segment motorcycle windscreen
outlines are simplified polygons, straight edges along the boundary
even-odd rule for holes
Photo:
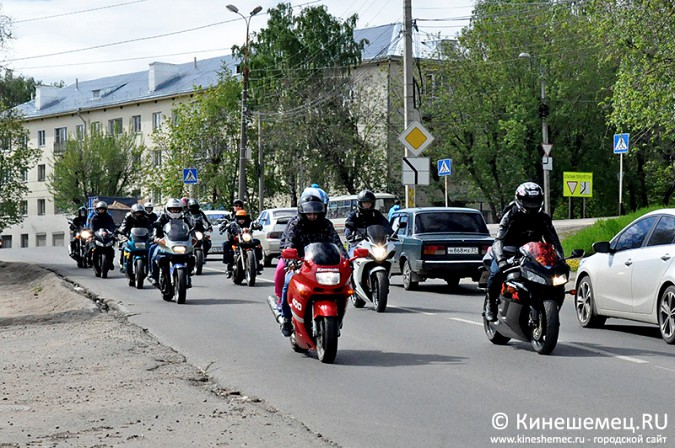
[[[338,265],[341,260],[340,252],[335,244],[322,242],[320,243],[311,243],[305,247],[305,254],[304,258],[309,261],[309,260],[313,261],[316,265],[329,266]]]
[[[381,225],[372,225],[367,228],[367,235],[371,242],[378,244],[381,244],[386,242],[388,236],[387,231],[385,227]]]
[[[142,240],[147,239],[148,233],[149,233],[147,228],[141,227],[136,227],[131,229],[131,235],[132,239],[137,240]]]
[[[186,223],[182,220],[170,220],[163,228],[166,237],[171,241],[188,241],[190,238],[189,233],[189,229]]]

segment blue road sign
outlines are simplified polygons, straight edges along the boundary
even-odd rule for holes
[[[197,169],[195,168],[190,168],[186,169],[183,169],[183,180],[184,184],[194,184],[198,183]]]
[[[437,161],[437,165],[438,175],[440,176],[447,176],[452,174],[452,159],[441,159]]]
[[[628,153],[629,149],[629,139],[630,133],[623,133],[621,134],[614,134],[614,139],[613,150],[614,154],[624,154]]]

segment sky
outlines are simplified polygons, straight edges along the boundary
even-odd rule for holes
[[[233,45],[241,45],[245,42],[246,26],[244,19],[226,8],[228,4],[234,4],[245,17],[258,5],[264,9],[250,20],[250,33],[264,27],[267,21],[267,10],[279,4],[277,0],[0,0],[0,14],[10,18],[13,37],[0,52],[0,66],[13,70],[16,76],[31,77],[46,84],[64,82],[67,86],[78,80],[89,80],[114,75],[147,70],[151,62],[182,63],[230,54]],[[304,7],[324,5],[331,15],[344,19],[358,13],[357,29],[402,21],[404,0],[286,0],[297,15]],[[413,16],[421,34],[440,34],[444,37],[452,37],[464,26],[468,25],[475,0],[411,0]]]

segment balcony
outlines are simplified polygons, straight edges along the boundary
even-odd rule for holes
[[[55,142],[54,144],[53,151],[54,155],[62,155],[66,148],[66,143],[64,142]]]

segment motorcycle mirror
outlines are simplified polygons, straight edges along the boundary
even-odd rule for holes
[[[282,258],[287,259],[298,259],[298,252],[296,248],[287,248],[282,250]]]

